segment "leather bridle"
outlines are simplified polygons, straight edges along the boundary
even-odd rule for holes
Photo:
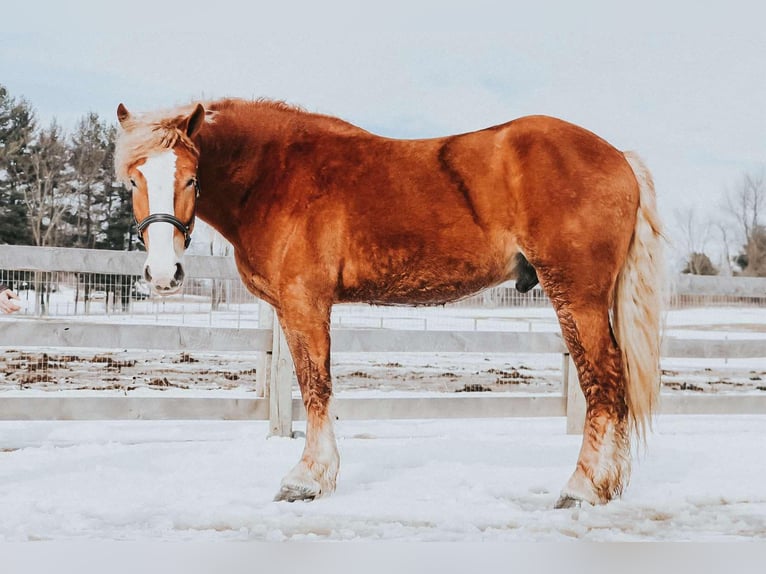
[[[173,214],[163,213],[157,213],[151,214],[139,222],[134,215],[134,222],[136,226],[139,241],[144,244],[143,232],[151,223],[162,222],[169,223],[176,227],[184,236],[184,249],[188,248],[191,241],[191,228],[195,220],[196,214],[196,202],[200,194],[200,189],[198,180],[195,176],[194,182],[195,198],[194,210],[190,219],[187,223],[183,222]]]

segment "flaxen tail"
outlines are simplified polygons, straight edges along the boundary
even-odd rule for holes
[[[622,352],[623,365],[626,384],[626,397],[631,428],[638,437],[644,438],[647,426],[651,427],[651,416],[659,398],[660,382],[660,342],[665,292],[665,271],[661,222],[658,214],[653,181],[648,169],[637,155],[627,151],[624,156],[633,170],[640,189],[640,197],[635,228],[625,263],[617,279],[613,309],[614,331],[617,342]]]

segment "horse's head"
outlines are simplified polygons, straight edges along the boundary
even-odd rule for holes
[[[205,121],[205,109],[200,103],[189,113],[159,119],[132,115],[121,103],[117,110],[117,116],[123,130],[118,139],[115,162],[118,177],[132,190],[133,211],[140,240],[145,244],[148,254],[144,268],[144,276],[158,294],[168,295],[179,291],[183,283],[184,273],[181,258],[190,241],[195,219],[196,200],[199,193],[197,178],[198,150],[192,139]]]

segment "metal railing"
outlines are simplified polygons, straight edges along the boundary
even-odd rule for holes
[[[259,302],[242,284],[232,258],[199,256],[186,256],[187,278],[183,293],[165,298],[154,296],[141,276],[145,253],[61,248],[40,248],[28,246],[0,246],[0,282],[10,286],[18,292],[24,307],[20,315],[93,319],[100,316],[117,316],[138,322],[153,322],[230,326],[256,326]],[[681,276],[675,279],[670,300],[670,308],[718,306],[766,307],[766,278]],[[550,308],[550,301],[539,286],[526,293],[518,293],[512,283],[505,283],[454,303],[445,305],[444,309]],[[391,312],[347,315],[338,312],[333,318],[335,325],[387,328],[429,329],[435,322],[429,323],[429,316],[418,310],[395,308]],[[474,330],[482,328],[475,319]],[[459,328],[466,329],[464,320]]]

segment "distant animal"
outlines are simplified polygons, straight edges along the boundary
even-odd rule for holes
[[[380,137],[335,117],[310,113],[277,101],[225,99],[136,115],[120,104],[116,113],[122,128],[116,147],[116,173],[133,191],[133,207],[148,253],[143,275],[159,294],[180,290],[185,275],[181,258],[192,234],[196,215],[210,224],[232,243],[241,279],[250,291],[274,307],[293,357],[307,417],[305,449],[297,465],[283,478],[276,500],[309,500],[334,492],[340,461],[328,408],[332,393],[330,366],[330,311],[335,302],[365,302],[384,305],[438,305],[465,297],[486,287],[514,278],[523,292],[539,281],[551,300],[588,404],[583,441],[573,475],[564,486],[556,506],[565,507],[584,501],[603,504],[621,493],[629,478],[631,433],[642,434],[650,418],[659,387],[659,332],[663,266],[661,230],[651,176],[636,154],[621,152],[588,130],[549,116],[529,116],[470,133],[428,139],[402,140]]]

